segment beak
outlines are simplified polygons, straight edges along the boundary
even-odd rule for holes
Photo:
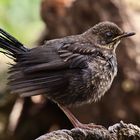
[[[124,33],[116,37],[111,41],[113,41],[127,37],[128,37],[132,36],[136,34],[135,32],[124,32]]]

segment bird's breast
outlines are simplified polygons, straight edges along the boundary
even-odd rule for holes
[[[117,63],[115,58],[113,57],[108,58],[110,59],[95,59],[89,63],[89,67],[91,70],[92,75],[91,78],[91,83],[92,95],[91,93],[92,97],[92,101],[96,101],[100,99],[111,86],[112,83],[114,78],[117,73]]]

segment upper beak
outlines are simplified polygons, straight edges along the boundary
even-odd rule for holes
[[[113,41],[123,38],[132,36],[136,34],[135,32],[124,32],[124,33],[114,38]]]

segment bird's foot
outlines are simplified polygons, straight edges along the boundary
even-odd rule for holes
[[[62,106],[59,105],[59,106],[63,111],[69,119],[73,125],[75,127],[73,128],[78,128],[92,130],[97,128],[98,129],[104,129],[106,128],[100,125],[97,125],[93,123],[88,124],[84,124],[80,122],[79,123],[79,119],[78,121],[77,119],[66,107]]]
[[[101,125],[97,125],[93,123],[88,124],[84,124],[79,122],[75,127],[77,127],[83,129],[92,130],[97,128],[98,129],[105,129],[105,127]]]

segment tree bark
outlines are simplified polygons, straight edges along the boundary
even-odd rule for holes
[[[104,128],[95,128],[88,130],[90,129],[85,129],[75,128],[71,130],[60,130],[51,132],[47,134],[43,135],[36,139],[37,140],[139,140],[140,138],[140,128],[135,125],[131,124],[126,124],[121,121],[120,123],[114,125],[109,127],[108,130]]]

